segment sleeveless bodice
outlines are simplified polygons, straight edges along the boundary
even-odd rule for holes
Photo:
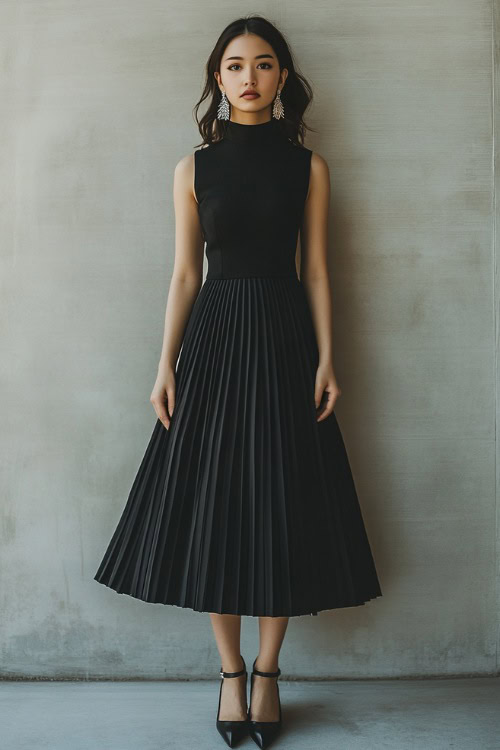
[[[272,120],[250,126],[228,120],[223,139],[194,152],[195,166],[194,185],[201,225],[205,241],[208,264],[207,278],[274,277],[297,277],[295,259],[297,240],[308,190],[312,150],[295,145],[289,140],[276,119]]]

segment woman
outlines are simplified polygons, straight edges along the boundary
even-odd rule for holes
[[[344,444],[333,409],[340,392],[332,364],[331,302],[327,264],[327,218],[330,194],[329,171],[324,158],[301,145],[305,127],[301,118],[311,99],[310,87],[295,69],[288,46],[278,29],[259,15],[235,21],[223,31],[209,59],[204,93],[196,106],[211,95],[209,108],[199,124],[204,147],[180,160],[173,175],[176,222],[175,264],[168,297],[163,346],[151,400],[158,418],[124,510],[94,579],[134,598],[209,612],[221,661],[221,679],[216,727],[231,748],[248,729],[259,747],[266,747],[281,729],[278,658],[289,617],[363,604],[381,593]],[[252,668],[249,710],[246,701],[246,664],[240,653],[241,615],[259,617],[260,649]],[[202,285],[204,241],[209,269]],[[299,233],[301,262],[299,280],[296,265]]]

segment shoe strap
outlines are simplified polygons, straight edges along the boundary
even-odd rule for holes
[[[271,677],[278,677],[281,675],[281,671],[279,667],[276,672],[265,672],[258,670],[253,665],[253,674],[258,675],[256,676]]]
[[[229,678],[241,676],[241,675],[246,674],[246,666],[243,657],[241,657],[244,665],[243,669],[236,672],[226,672],[222,670],[222,665],[220,671],[220,676],[225,678]]]
[[[241,676],[241,675],[246,674],[246,670],[244,669],[241,670],[237,672],[226,672],[221,669],[220,672],[220,676],[225,678],[229,678]]]

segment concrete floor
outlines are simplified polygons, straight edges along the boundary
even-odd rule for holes
[[[281,736],[271,747],[290,750],[442,750],[500,750],[500,680],[496,678],[465,679],[298,682],[279,679],[284,727]],[[133,750],[209,750],[227,747],[215,728],[219,685],[219,680],[187,682],[0,682],[0,727],[1,747],[7,750]],[[257,748],[252,739],[248,736],[237,747]]]

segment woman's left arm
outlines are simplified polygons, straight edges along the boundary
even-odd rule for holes
[[[315,384],[315,400],[316,408],[325,403],[324,409],[318,411],[317,422],[324,420],[333,412],[335,403],[341,392],[334,373],[333,362],[332,308],[331,292],[328,271],[328,216],[330,196],[330,178],[328,164],[319,154],[312,152],[309,188],[305,204],[302,225],[300,231],[301,261],[300,266],[300,277],[308,299],[318,344],[319,358]]]

